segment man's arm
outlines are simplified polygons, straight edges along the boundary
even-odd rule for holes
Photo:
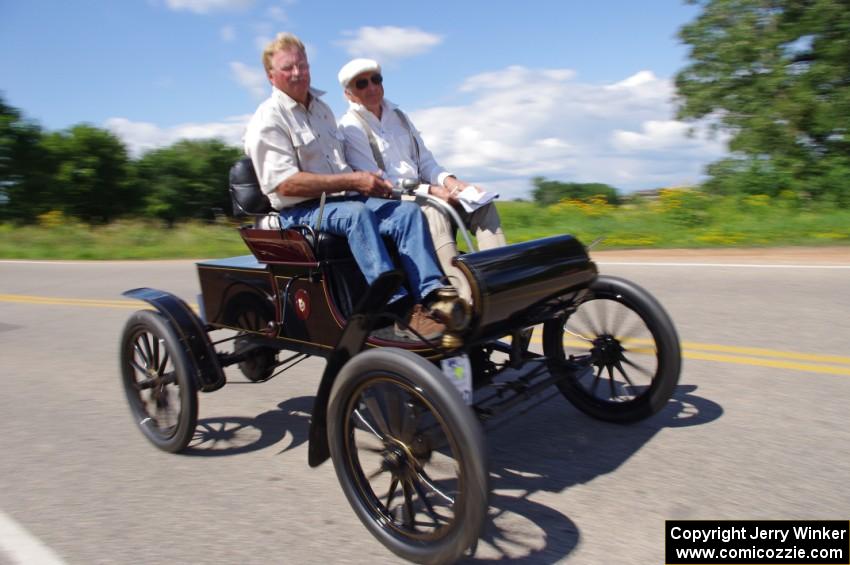
[[[330,174],[317,174],[300,171],[290,176],[276,187],[276,191],[283,196],[292,196],[312,198],[320,197],[322,193],[330,193],[348,190],[354,190],[368,196],[383,197],[390,197],[392,190],[392,185],[375,173],[360,171],[350,173]]]
[[[421,178],[429,180],[431,184],[429,193],[442,199],[457,204],[457,195],[470,184],[457,178],[439,165],[431,152],[424,143],[419,132],[408,119],[408,123],[412,129],[412,133],[419,148],[419,173]],[[475,187],[480,192],[481,188]]]
[[[446,180],[451,174],[438,164],[432,153],[425,144],[418,130],[407,116],[407,122],[411,129],[411,135],[415,138],[411,141],[418,146],[418,164],[416,160],[415,147],[411,146],[409,150],[413,153],[410,156],[411,161],[417,164],[420,178],[424,181],[436,186],[445,186]]]

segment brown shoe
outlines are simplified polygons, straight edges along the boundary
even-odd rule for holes
[[[397,322],[395,326],[395,334],[399,337],[406,337],[417,341],[420,338],[410,330],[416,331],[425,339],[432,340],[443,334],[446,328],[445,325],[432,318],[424,307],[420,304],[416,304],[411,311],[407,320],[407,328],[403,328]]]

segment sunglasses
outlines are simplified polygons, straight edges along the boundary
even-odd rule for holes
[[[361,90],[365,89],[370,81],[372,84],[377,86],[382,84],[383,78],[381,74],[374,74],[369,78],[363,78],[358,80],[354,82],[354,86],[357,90]]]

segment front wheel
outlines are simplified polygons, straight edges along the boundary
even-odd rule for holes
[[[328,413],[330,451],[339,481],[355,512],[370,532],[389,549],[404,559],[419,563],[452,563],[475,544],[482,530],[488,507],[486,459],[483,435],[479,423],[450,382],[434,366],[415,354],[395,348],[380,348],[358,354],[342,368],[333,387]]]
[[[668,402],[679,379],[681,356],[679,340],[672,321],[662,307],[648,292],[632,282],[614,277],[600,276],[590,287],[586,296],[573,312],[545,323],[543,330],[543,348],[553,371],[563,372],[565,377],[557,384],[563,395],[579,409],[596,418],[612,422],[627,423],[645,418],[657,412]]]
[[[196,388],[190,373],[190,362],[176,335],[160,314],[152,311],[141,310],[133,314],[125,326],[121,343],[121,368],[123,385],[133,419],[146,437],[157,447],[168,452],[177,452],[185,448],[192,438],[196,426],[198,405]]]

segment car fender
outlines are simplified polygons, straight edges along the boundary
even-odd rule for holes
[[[150,288],[137,288],[121,293],[125,296],[144,301],[155,308],[173,328],[192,365],[191,370],[198,389],[203,392],[212,392],[222,387],[226,381],[224,373],[219,363],[218,357],[210,341],[205,325],[187,303],[170,293]]]

